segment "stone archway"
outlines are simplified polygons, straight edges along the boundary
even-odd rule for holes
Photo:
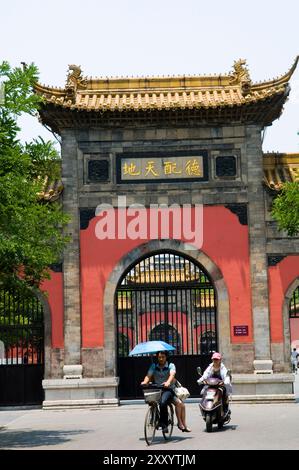
[[[216,265],[206,254],[190,245],[177,240],[153,240],[137,247],[123,257],[114,268],[105,287],[104,300],[104,340],[105,374],[106,377],[116,376],[116,362],[117,358],[116,343],[116,327],[114,297],[120,279],[125,271],[142,257],[155,251],[164,250],[173,250],[179,254],[188,256],[192,260],[200,264],[206,271],[209,275],[214,285],[217,297],[218,315],[219,349],[223,355],[227,367],[231,368],[232,359],[231,354],[230,324],[229,309],[229,300],[228,291],[222,274],[220,270]]]

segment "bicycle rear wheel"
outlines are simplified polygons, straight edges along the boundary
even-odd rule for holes
[[[155,406],[149,406],[148,410],[146,414],[144,426],[144,434],[147,445],[151,445],[154,439],[155,435],[156,428],[157,422],[157,407]]]
[[[173,406],[170,404],[169,403],[167,407],[168,413],[168,433],[166,433],[162,431],[164,439],[166,440],[170,439],[170,438],[172,435],[174,423],[174,415]]]

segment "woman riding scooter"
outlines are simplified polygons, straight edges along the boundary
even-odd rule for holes
[[[212,356],[212,362],[207,368],[201,378],[197,381],[199,385],[203,384],[204,385],[206,380],[210,378],[216,378],[222,381],[224,385],[223,392],[223,409],[225,413],[230,413],[228,401],[229,394],[231,396],[232,390],[230,380],[230,376],[225,366],[221,361],[222,357],[220,353],[214,352]]]

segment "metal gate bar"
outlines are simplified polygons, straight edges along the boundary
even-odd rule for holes
[[[43,394],[42,383],[44,364],[44,329],[43,310],[42,305],[32,291],[18,289],[0,289],[0,296],[0,405],[12,405],[35,404],[41,403],[43,399]]]
[[[289,306],[289,314],[290,318],[299,318],[299,285],[294,291],[291,298]]]

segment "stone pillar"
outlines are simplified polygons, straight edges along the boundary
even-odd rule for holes
[[[262,183],[263,179],[263,172],[261,130],[260,126],[247,126],[247,137],[246,154],[248,165],[248,206],[249,228],[250,259],[251,277],[252,303],[254,334],[255,352],[254,369],[256,373],[272,373],[272,365],[270,345],[270,328],[268,298],[268,274],[266,248],[266,230],[264,208],[264,195]]]
[[[71,215],[71,220],[65,230],[70,235],[71,240],[67,245],[64,251],[64,261],[63,265],[64,279],[64,349],[65,353],[64,362],[64,376],[82,377],[81,354],[81,322],[80,299],[80,272],[79,217],[78,184],[79,179],[78,174],[78,148],[74,130],[64,130],[62,133],[62,181],[64,186],[63,197],[63,210],[67,213]]]
[[[82,359],[89,361],[91,356],[98,355],[98,351],[86,351],[81,355],[81,307],[80,284],[80,251],[79,196],[80,168],[78,164],[79,150],[77,144],[75,131],[65,129],[62,133],[62,181],[64,186],[63,197],[63,208],[65,212],[71,215],[71,220],[65,231],[71,236],[71,241],[66,247],[64,253],[64,346],[65,355],[64,359],[63,378],[57,379],[43,380],[43,387],[45,392],[44,409],[90,408],[100,408],[104,406],[119,406],[117,395],[118,380],[115,376],[103,377],[87,377],[90,361],[87,365],[86,370],[83,371]],[[100,365],[98,369],[104,369]],[[103,356],[103,350],[100,355]]]

